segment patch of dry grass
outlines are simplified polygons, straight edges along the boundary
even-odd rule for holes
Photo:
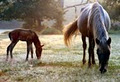
[[[82,43],[79,36],[74,40],[72,46],[69,48],[67,48],[64,44],[62,35],[40,35],[39,38],[41,42],[41,43],[45,45],[43,49],[43,53],[41,59],[42,60],[36,60],[35,53],[34,54],[34,58],[32,61],[30,57],[28,62],[25,62],[26,52],[26,43],[24,42],[19,42],[16,46],[13,52],[14,61],[12,62],[8,61],[8,62],[5,61],[6,55],[6,49],[10,42],[10,41],[5,33],[4,35],[0,35],[0,82],[14,82],[18,81],[23,82],[119,82],[120,80],[120,45],[119,41],[120,41],[119,35],[111,35],[112,39],[112,51],[109,63],[108,72],[104,74],[101,74],[99,71],[98,62],[97,55],[94,56],[96,56],[95,59],[97,63],[97,64],[88,69],[88,67],[87,62],[83,67],[82,62]],[[86,58],[87,60],[88,58],[88,53]]]

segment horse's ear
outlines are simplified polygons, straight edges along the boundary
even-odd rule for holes
[[[96,42],[99,46],[100,41],[96,38]]]
[[[43,45],[45,44],[41,45],[41,47],[45,46]]]
[[[110,45],[111,43],[111,38],[109,37],[108,41],[107,39],[107,44]]]

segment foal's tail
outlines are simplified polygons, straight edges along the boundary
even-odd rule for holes
[[[69,24],[63,29],[64,37],[64,41],[66,46],[69,46],[70,44],[71,39],[73,36],[78,30],[77,24],[77,20],[75,20],[75,21]]]
[[[11,33],[10,31],[8,35],[10,39],[11,40],[12,40]]]

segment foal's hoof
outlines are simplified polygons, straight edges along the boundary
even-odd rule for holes
[[[91,64],[88,64],[88,68],[91,68]]]
[[[8,59],[5,59],[5,61],[8,61]]]
[[[86,62],[86,60],[81,61],[83,62],[83,66]]]
[[[92,64],[96,64],[96,62],[94,61],[92,61]]]
[[[24,61],[27,62],[29,60],[27,59]]]

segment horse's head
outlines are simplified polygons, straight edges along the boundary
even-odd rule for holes
[[[38,49],[36,49],[36,53],[37,59],[40,59],[42,52],[42,47],[45,45],[41,45],[41,47],[40,45]]]
[[[104,42],[97,39],[96,40],[97,45],[98,45],[97,49],[97,53],[99,61],[100,69],[101,73],[105,73],[107,70],[107,68],[105,67],[107,67],[110,54],[110,50],[111,38],[107,39],[109,40],[104,41]]]

